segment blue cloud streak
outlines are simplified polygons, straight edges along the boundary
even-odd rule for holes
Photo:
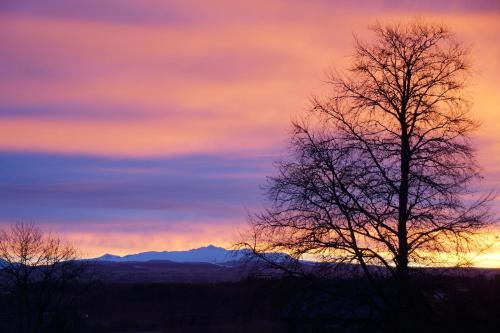
[[[90,221],[101,222],[134,219],[170,221],[214,221],[231,218],[240,220],[244,218],[245,207],[250,208],[259,205],[262,200],[260,186],[271,169],[271,157],[251,157],[235,158],[219,155],[205,155],[153,158],[115,158],[75,155],[61,155],[53,154],[0,152],[0,221],[24,219],[55,223],[72,223],[76,224]]]

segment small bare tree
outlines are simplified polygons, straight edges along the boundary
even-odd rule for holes
[[[77,252],[75,248],[56,237],[42,232],[40,228],[31,223],[17,223],[0,230],[0,283],[6,293],[10,293],[15,303],[18,328],[19,332],[41,332],[48,313],[58,307],[63,300],[64,293],[69,284],[78,280],[83,271],[84,266],[77,262]]]
[[[255,252],[284,251],[299,258],[312,254],[328,263],[358,263],[369,280],[375,278],[373,273],[383,267],[384,275],[393,276],[402,290],[407,287],[410,264],[451,263],[462,253],[470,251],[475,243],[475,233],[490,224],[488,205],[491,196],[479,197],[471,191],[471,183],[480,177],[469,135],[478,125],[469,115],[470,104],[464,93],[469,72],[468,51],[445,26],[414,22],[409,24],[375,25],[372,29],[376,38],[368,43],[355,38],[352,66],[344,73],[335,72],[328,78],[332,93],[328,98],[314,98],[311,113],[305,120],[293,124],[293,135],[291,141],[292,157],[277,164],[278,174],[269,180],[268,193],[272,203],[271,207],[251,220],[253,235],[247,245]],[[371,270],[370,264],[380,268]]]

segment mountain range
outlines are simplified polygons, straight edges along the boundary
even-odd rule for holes
[[[123,256],[119,256],[111,254],[106,254],[100,257],[93,259],[97,261],[118,262],[136,262],[159,261],[184,262],[198,262],[218,264],[242,260],[244,256],[249,254],[249,250],[230,250],[212,245],[207,246],[184,251],[155,251],[143,252],[135,254],[131,254]]]

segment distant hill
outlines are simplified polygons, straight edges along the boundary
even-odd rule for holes
[[[141,262],[139,261],[127,261],[119,262],[102,260],[104,261],[95,261],[92,267],[92,274],[100,280],[106,282],[129,283],[158,283],[162,282],[173,283],[208,283],[238,281],[247,276],[251,271],[251,267],[247,267],[236,262],[224,264],[218,264],[199,262],[185,262],[159,261],[154,260]]]
[[[100,257],[93,259],[98,261],[119,262],[136,262],[159,261],[167,261],[181,263],[204,263],[221,264],[240,260],[250,253],[248,250],[229,250],[212,245],[184,251],[154,251],[144,252],[122,256],[119,256],[111,254],[106,254]],[[284,259],[288,257],[287,255],[275,253],[276,254],[268,254],[274,257]]]

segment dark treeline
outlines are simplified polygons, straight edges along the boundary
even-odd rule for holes
[[[206,284],[160,283],[97,283],[83,293],[81,287],[75,285],[65,292],[65,297],[74,298],[74,302],[66,302],[62,308],[53,307],[45,315],[45,325],[40,332],[96,332],[142,332],[146,331],[171,332],[389,332],[394,326],[392,314],[375,310],[378,300],[371,291],[371,286],[366,281],[349,279],[335,280],[314,280],[303,278],[259,279],[250,278],[237,282]],[[492,277],[479,276],[473,277],[421,277],[415,286],[421,293],[423,300],[414,310],[415,318],[412,328],[414,332],[488,332],[500,327],[499,307],[500,291],[500,274]],[[0,301],[0,332],[14,332],[15,310],[12,306],[15,302],[10,294],[3,294]],[[380,288],[391,288],[387,285]]]

